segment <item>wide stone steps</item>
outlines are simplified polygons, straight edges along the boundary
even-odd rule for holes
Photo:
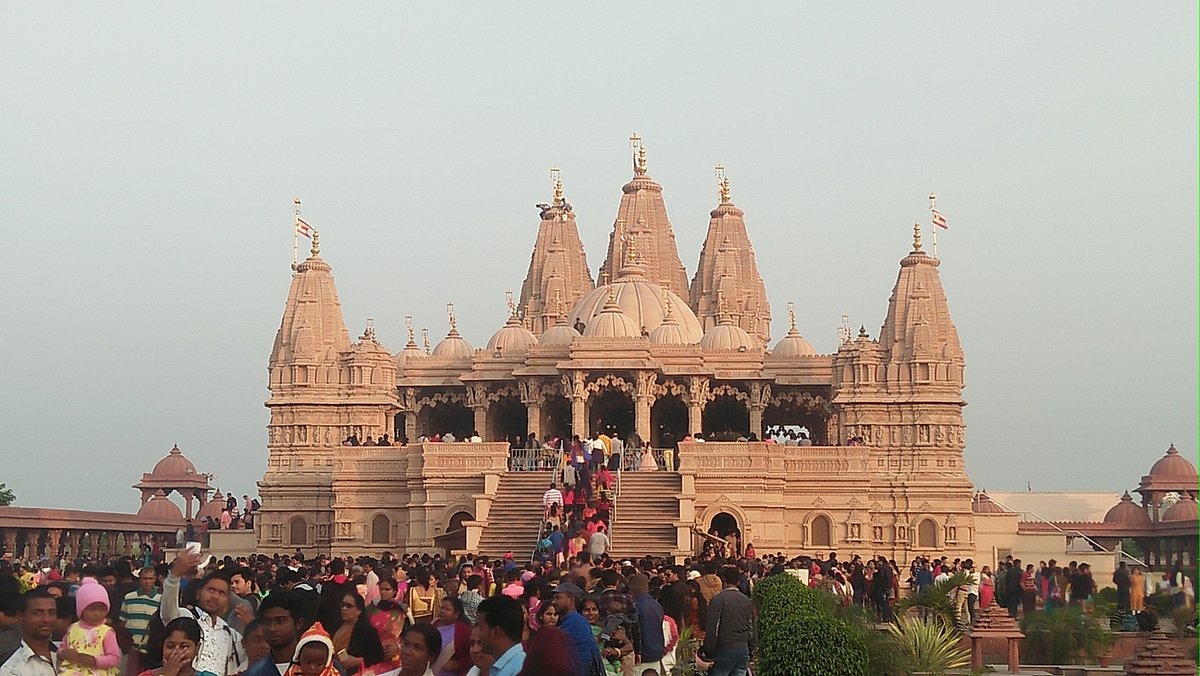
[[[678,518],[678,496],[681,491],[681,478],[678,473],[661,471],[651,472],[634,472],[622,473],[620,497],[618,497],[612,535],[613,544],[611,554],[618,558],[636,558],[647,555],[670,556],[676,545],[676,522]]]
[[[549,487],[552,476],[551,471],[539,472],[507,472],[500,478],[496,497],[489,511],[488,524],[481,533],[478,554],[496,557],[512,550],[517,561],[527,560],[536,545],[541,516],[541,506],[542,496]]]

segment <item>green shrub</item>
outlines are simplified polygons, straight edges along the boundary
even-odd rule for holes
[[[1025,634],[1023,648],[1029,662],[1047,664],[1076,664],[1095,659],[1102,654],[1112,640],[1111,634],[1092,616],[1083,612],[1078,606],[1068,606],[1047,612],[1038,612],[1027,615],[1021,620],[1021,629]]]
[[[1105,587],[1096,594],[1093,600],[1097,603],[1102,602],[1115,605],[1118,601],[1118,595],[1115,587]]]
[[[902,619],[888,626],[890,641],[897,654],[901,673],[925,672],[931,674],[943,674],[952,669],[961,669],[970,663],[970,650],[960,646],[960,633],[940,619],[932,617],[928,619]]]
[[[868,663],[866,646],[861,636],[846,623],[832,615],[820,593],[809,588],[790,574],[769,575],[755,585],[753,596],[758,612],[758,643],[756,647],[755,672],[761,676],[867,676]]]

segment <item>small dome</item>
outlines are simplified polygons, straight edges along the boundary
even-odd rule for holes
[[[565,317],[560,317],[557,323],[544,331],[537,343],[541,346],[567,346],[576,338],[582,335],[574,328],[565,323]]]
[[[514,314],[512,315],[503,327],[492,336],[487,345],[487,352],[494,352],[498,350],[503,354],[508,353],[524,353],[531,347],[538,344],[538,338],[523,326]]]
[[[1156,461],[1147,475],[1158,482],[1169,481],[1186,483],[1190,485],[1195,485],[1198,479],[1197,470],[1187,459],[1180,455],[1172,443],[1163,457]]]
[[[615,298],[610,296],[602,311],[587,323],[583,335],[589,337],[626,338],[636,338],[641,336],[641,331],[637,324],[622,312]]]
[[[1125,492],[1120,501],[1109,510],[1104,516],[1103,523],[1138,528],[1152,528],[1152,522],[1145,510],[1135,503],[1129,493]]]
[[[168,499],[163,491],[159,490],[138,510],[137,515],[139,517],[161,521],[182,521],[184,517],[179,507]]]
[[[225,506],[227,497],[218,490],[212,498],[200,508],[196,515],[196,519],[203,519],[209,516],[215,520],[220,520],[221,513]]]
[[[598,318],[608,301],[611,292],[621,313],[631,320],[638,329],[639,336],[641,327],[651,332],[662,324],[667,313],[667,305],[672,306],[689,345],[698,342],[704,332],[699,321],[685,302],[672,292],[645,278],[643,268],[638,264],[631,264],[621,269],[613,283],[607,286],[601,285],[584,295],[572,308],[568,316],[568,321],[573,324],[577,319],[585,324],[585,332]]]
[[[668,303],[666,315],[663,319],[663,323],[650,332],[649,339],[652,344],[667,345],[687,345],[692,344],[683,328],[678,321],[674,314],[673,304]]]
[[[726,315],[721,317],[719,323],[708,330],[700,340],[699,344],[702,350],[733,350],[745,352],[756,348],[756,344],[746,331],[733,323],[731,318]]]
[[[406,345],[395,357],[397,369],[399,373],[403,372],[407,361],[410,357],[417,356],[424,354],[413,339],[410,338]]]
[[[166,457],[162,458],[153,468],[151,476],[157,479],[181,477],[194,477],[197,473],[194,464],[183,455],[176,444]]]
[[[474,350],[470,344],[459,334],[456,328],[452,328],[445,338],[436,345],[432,351],[433,356],[442,358],[457,359],[471,359],[474,354]]]
[[[985,491],[981,491],[973,497],[972,506],[972,511],[976,513],[1008,513],[1008,511],[990,497]]]
[[[1176,522],[1195,521],[1199,519],[1197,500],[1191,496],[1186,496],[1168,509],[1161,517],[1161,521],[1168,522]]]
[[[799,357],[816,356],[817,352],[813,347],[810,342],[803,338],[796,328],[792,327],[786,335],[779,341],[771,352],[772,356],[784,358]]]

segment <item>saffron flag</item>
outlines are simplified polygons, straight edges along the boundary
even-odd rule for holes
[[[940,212],[935,209],[931,209],[932,213],[932,221],[933,225],[943,229],[948,229],[948,224],[946,219]]]
[[[296,233],[305,237],[311,239],[313,230],[312,226],[298,216],[296,218]]]

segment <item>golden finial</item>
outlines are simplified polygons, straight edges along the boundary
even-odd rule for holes
[[[311,248],[311,253],[313,256],[317,256],[320,250],[319,239],[319,231],[314,227]]]
[[[553,190],[553,200],[555,205],[560,205],[564,202],[563,185],[560,176],[560,170],[557,166],[553,166],[550,171]]]
[[[646,160],[646,150],[641,138],[635,131],[629,139],[634,153],[634,172],[636,176],[642,176],[646,174],[647,161]]]
[[[517,316],[517,306],[514,300],[513,291],[510,289],[505,291],[506,305],[510,313],[510,316],[515,317]]]
[[[448,320],[450,328],[452,332],[457,330],[457,320],[454,311],[454,304],[452,301],[447,303]]]
[[[919,222],[914,222],[913,231],[913,251],[920,251],[922,247],[921,228]]]
[[[424,350],[427,353],[431,352],[431,343],[429,335],[429,330],[427,327],[423,327],[421,331],[422,331],[423,344]]]
[[[362,338],[365,340],[369,340],[374,341],[376,337],[376,333],[374,324],[373,317],[366,317],[366,326]]]
[[[415,336],[414,332],[413,319],[412,315],[406,315],[404,316],[408,341],[409,344],[415,345]]]
[[[715,174],[718,180],[718,193],[721,204],[729,203],[731,199],[730,183],[725,171],[725,167],[718,163],[715,167]]]
[[[796,329],[796,325],[795,304],[794,300],[788,300],[787,303],[790,326],[790,330],[795,331]]]

